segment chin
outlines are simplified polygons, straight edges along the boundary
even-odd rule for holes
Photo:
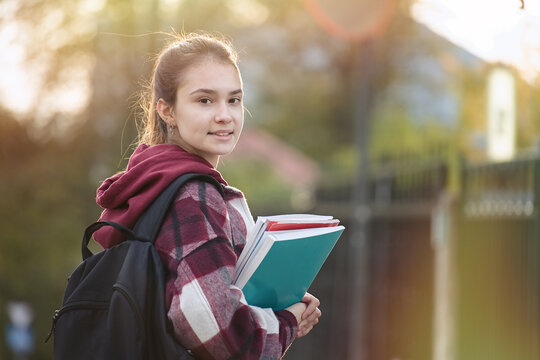
[[[233,150],[234,150],[235,146],[229,146],[227,147],[222,147],[218,149],[216,149],[215,153],[214,151],[215,155],[219,155],[221,156],[230,154]]]

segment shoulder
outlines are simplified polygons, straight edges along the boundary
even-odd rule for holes
[[[185,219],[187,221],[193,221],[197,218],[204,218],[214,224],[225,225],[232,221],[234,223],[241,221],[247,224],[251,224],[253,220],[245,199],[243,193],[237,189],[230,186],[225,186],[219,191],[215,184],[200,180],[195,179],[186,183],[180,190],[178,194],[174,206],[177,217]]]
[[[219,190],[215,184],[207,181],[195,179],[187,182],[179,191],[177,195],[177,201],[187,200],[187,199],[211,205],[222,206],[227,202],[237,199],[244,199],[243,193],[239,190],[230,186],[221,186]]]
[[[202,180],[196,180],[198,179],[189,181],[181,187],[177,195],[176,201],[181,203],[186,202],[192,203],[194,202],[202,205],[216,207],[221,207],[225,206],[225,199],[222,193],[223,189],[218,189],[215,184]]]
[[[190,180],[179,189],[173,205],[169,209],[167,215],[162,225],[160,234],[156,242],[156,247],[162,252],[169,255],[178,260],[182,258],[210,240],[218,238],[223,239],[228,239],[225,229],[229,218],[226,202],[220,192],[214,184],[199,180]]]

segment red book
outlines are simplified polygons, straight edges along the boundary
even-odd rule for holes
[[[332,219],[330,220],[315,221],[309,220],[281,220],[283,221],[275,220],[269,220],[267,227],[267,231],[273,231],[292,230],[312,228],[327,227],[335,226],[339,225],[339,219]]]

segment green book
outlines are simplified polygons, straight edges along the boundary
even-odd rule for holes
[[[264,231],[256,241],[256,245],[251,247],[249,255],[243,262],[241,269],[237,269],[235,284],[242,289],[248,304],[275,310],[280,310],[300,301],[310,286],[325,261],[344,230],[343,226],[325,227],[280,231]]]

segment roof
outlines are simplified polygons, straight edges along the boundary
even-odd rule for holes
[[[320,168],[316,162],[288,144],[267,132],[253,127],[244,128],[243,133],[233,153],[228,157],[233,158],[254,158],[268,164],[276,174],[280,178],[286,183],[297,187],[310,188],[315,185],[320,174]]]

